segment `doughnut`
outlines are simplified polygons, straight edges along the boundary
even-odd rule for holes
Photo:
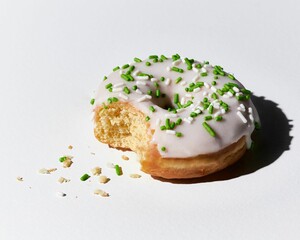
[[[236,79],[234,75],[227,72],[219,65],[212,65],[207,61],[199,61],[187,58],[181,58],[177,53],[171,57],[152,55],[144,60],[135,57],[132,63],[115,67],[110,75],[105,76],[91,102],[94,116],[94,135],[99,141],[119,150],[130,150],[137,153],[141,166],[141,170],[155,177],[169,179],[184,179],[201,177],[223,169],[239,160],[251,145],[251,135],[255,129],[259,127],[259,118],[256,109],[251,100],[251,91],[247,89]]]

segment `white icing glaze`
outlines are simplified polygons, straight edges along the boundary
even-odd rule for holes
[[[155,143],[162,157],[185,158],[218,151],[230,145],[238,140],[243,136],[246,136],[247,146],[250,147],[251,143],[250,136],[254,129],[254,121],[260,122],[256,109],[251,100],[242,101],[238,101],[232,93],[228,92],[221,96],[218,93],[218,100],[211,99],[212,94],[223,87],[225,83],[234,83],[239,86],[232,89],[240,96],[243,85],[236,80],[232,80],[227,76],[221,76],[216,80],[214,79],[213,66],[195,61],[192,70],[187,70],[187,64],[182,60],[176,60],[175,62],[170,58],[161,62],[153,63],[151,59],[147,59],[141,62],[132,64],[135,68],[132,74],[134,81],[125,81],[121,76],[120,72],[125,73],[128,69],[123,70],[121,69],[111,73],[108,77],[106,81],[102,81],[95,97],[95,107],[104,104],[108,104],[107,99],[113,97],[118,97],[120,101],[128,102],[141,111],[146,115],[150,117],[150,127],[155,130],[151,143]],[[167,104],[171,104],[173,108],[177,107],[173,102],[173,98],[175,93],[179,93],[179,103],[184,104],[190,101],[194,102],[189,106],[178,110],[176,114],[162,108]],[[214,119],[206,121],[216,133],[216,137],[212,137],[204,128],[201,124],[205,121],[204,117],[210,115],[213,117],[220,116],[224,117],[221,122]],[[160,127],[164,125],[167,118],[174,122],[179,118],[183,120],[180,125],[175,126],[173,130],[161,130]],[[201,103],[206,96],[214,107],[213,113],[209,114],[207,108],[205,111]],[[185,88],[191,83],[196,83],[203,82],[203,86],[195,89],[191,92],[186,92]],[[119,88],[127,86],[130,90],[130,95],[119,91]],[[157,98],[155,94],[157,89],[166,94],[166,98],[160,97]],[[229,111],[225,112],[224,108],[220,104],[220,100],[229,105]],[[113,85],[113,89],[118,89],[110,92],[104,87],[110,83]],[[184,69],[183,73],[170,70],[175,66]],[[140,72],[153,75],[153,77],[137,76]],[[190,116],[191,112],[201,113],[194,118]],[[196,63],[201,63],[203,67],[200,69],[196,68]],[[156,111],[152,112],[148,108],[153,105]],[[131,89],[135,84],[139,88],[135,91]],[[176,132],[182,133],[182,137],[176,137]],[[152,90],[152,96],[147,95],[148,90]],[[151,66],[146,66],[146,61],[151,62]],[[183,79],[176,85],[178,77]],[[163,81],[159,80],[162,76],[166,79]],[[212,81],[216,81],[216,86],[212,85]],[[207,73],[207,76],[201,76],[202,73]],[[164,146],[166,151],[160,150]],[[158,88],[154,85],[158,83]]]

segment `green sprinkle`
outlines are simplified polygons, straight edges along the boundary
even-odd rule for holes
[[[190,117],[195,118],[197,115],[197,113],[193,112],[191,112],[190,115]]]
[[[120,68],[121,67],[117,66],[114,68],[113,69],[114,72],[120,69]]]
[[[138,63],[138,62],[142,62],[142,60],[136,57],[135,56],[134,61]]]
[[[208,103],[204,103],[203,105],[204,109],[206,109],[211,105]]]
[[[156,57],[154,60],[153,58],[153,63],[157,63],[158,61],[158,59]]]
[[[204,117],[205,121],[208,121],[212,119],[212,116],[206,116]]]
[[[260,124],[257,122],[254,123],[255,127],[256,130],[260,130],[261,128]]]
[[[224,95],[223,91],[221,89],[217,89],[217,93],[222,96]]]
[[[115,165],[115,170],[117,175],[120,176],[123,174],[122,169],[119,165]]]
[[[165,123],[166,129],[170,129],[170,120],[168,117],[165,121]]]
[[[203,77],[208,76],[207,72],[202,72],[201,75]]]
[[[184,108],[189,107],[193,102],[190,100],[189,99],[187,103],[183,105]]]
[[[165,81],[165,77],[161,77],[160,79],[161,81]]]
[[[177,72],[183,73],[185,71],[183,69],[175,67],[172,67],[171,70]]]
[[[182,79],[182,77],[178,77],[175,82],[177,85]]]
[[[90,175],[86,174],[82,175],[80,179],[81,181],[85,181],[90,178]]]
[[[112,87],[113,86],[112,83],[110,83],[106,85],[105,88],[108,89]]]
[[[241,93],[247,94],[251,94],[252,92],[251,91],[244,88],[240,90],[243,92]]]
[[[180,125],[182,121],[181,117],[180,119],[179,117],[175,123],[176,125]]]
[[[129,71],[131,71],[132,72],[135,68],[136,67],[132,65],[131,67],[130,65]]]
[[[154,85],[157,89],[159,86],[160,85],[156,82],[154,82]]]
[[[192,70],[192,66],[188,65],[187,68],[187,70]]]
[[[216,81],[213,81],[212,84],[214,87],[216,85]]]
[[[165,152],[166,151],[166,147],[162,146],[164,147],[161,147],[161,151]]]
[[[130,80],[129,75],[121,74],[121,76],[124,80],[129,81]]]
[[[175,122],[171,122],[170,125],[170,129],[174,129],[175,125]]]
[[[235,78],[232,74],[228,74],[228,78],[232,79],[230,80],[235,80]]]
[[[167,129],[166,126],[161,126],[160,129],[162,130],[166,130]]]
[[[65,156],[61,157],[59,159],[60,162],[65,162],[63,161],[67,160],[67,157]]]
[[[110,105],[112,103],[112,99],[110,98],[108,98],[107,101]]]
[[[182,107],[181,103],[179,102],[178,101],[177,105],[180,110]]]
[[[148,95],[152,95],[152,91],[150,90],[148,90],[147,93]]]
[[[218,99],[218,97],[216,93],[213,93],[211,96],[214,100]]]
[[[160,90],[158,88],[156,91],[156,97],[160,97]]]
[[[222,116],[218,116],[216,117],[215,118],[216,121],[221,121],[223,119]]]
[[[129,67],[129,64],[126,64],[122,66],[122,69],[125,69]]]
[[[159,57],[156,55],[151,55],[150,54],[149,59],[157,59]]]
[[[136,91],[138,87],[135,85],[131,88],[135,91],[135,89]]]
[[[151,66],[151,63],[147,61],[145,64],[147,66]]]
[[[134,79],[131,75],[127,75],[130,81],[134,81]]]
[[[112,92],[112,87],[107,90],[110,92]]]
[[[220,78],[218,76],[214,76],[214,79],[218,80],[216,79]]]
[[[175,61],[181,58],[180,57],[178,54],[174,54],[176,55],[172,55],[173,62],[174,61]]]
[[[123,90],[126,94],[130,94],[130,91],[128,87],[124,87]]]
[[[214,109],[213,105],[210,105],[208,111],[211,115],[212,114]]]
[[[112,99],[113,102],[118,102],[118,98],[114,97]]]
[[[199,62],[198,65],[197,63],[195,67],[198,69],[201,69],[202,67],[202,66]]]
[[[235,93],[236,92],[232,89],[228,89],[230,90],[228,91],[234,95]]]
[[[203,102],[206,102],[204,103],[208,102],[208,98],[206,96],[203,100]]]
[[[90,101],[90,103],[92,106],[95,102],[95,99],[93,97]]]
[[[213,138],[214,136],[215,138],[216,134],[213,129],[209,126],[210,125],[205,122],[203,122],[202,125]]]
[[[168,58],[163,55],[162,54],[160,58],[163,60],[167,60]]]
[[[150,117],[148,116],[146,116],[145,120],[148,121],[150,120]]]
[[[150,106],[149,109],[151,112],[155,112],[155,108],[152,106]]]
[[[246,100],[246,96],[244,95],[240,95],[236,96],[236,98],[238,101],[242,101]]]
[[[174,134],[178,137],[182,137],[183,135],[181,132],[177,132]]]
[[[177,93],[175,94],[174,95],[174,102],[176,105],[179,101],[179,94]]]
[[[103,81],[107,80],[107,76],[104,76]]]

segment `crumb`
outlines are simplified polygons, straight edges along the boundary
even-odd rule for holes
[[[129,157],[125,155],[122,155],[122,159],[125,160],[129,160]]]
[[[99,195],[103,197],[109,197],[109,194],[106,192],[102,190],[98,189],[96,189],[95,191],[94,189],[94,194],[97,195]]]
[[[73,165],[73,161],[69,158],[67,159],[63,162],[63,166],[64,168],[68,168],[71,167],[72,163]]]
[[[130,177],[133,178],[141,178],[141,175],[137,174],[130,174]]]
[[[89,153],[92,155],[95,155],[95,153],[93,152]]]
[[[66,195],[66,193],[61,192],[57,192],[57,196],[61,197],[65,197]]]
[[[100,167],[96,167],[91,170],[91,171],[94,176],[99,176],[101,174],[102,170]]]
[[[69,144],[68,149],[72,150],[74,148],[72,147],[74,146],[70,145]]]
[[[110,178],[107,178],[107,177],[103,175],[99,177],[99,182],[105,184],[110,181]]]
[[[16,181],[22,182],[24,180],[23,177],[19,177],[19,175],[16,179],[18,180]]]
[[[45,169],[47,168],[43,168],[39,170],[39,173],[42,174],[49,174],[57,170],[57,168]]]
[[[58,180],[58,182],[62,184],[63,183],[71,182],[70,181],[70,179],[67,179],[63,177],[60,177]]]

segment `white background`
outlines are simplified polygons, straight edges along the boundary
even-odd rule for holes
[[[275,1],[161,1],[157,0],[145,1],[82,1],[74,0],[28,1],[0,0],[0,188],[0,240],[107,239],[300,239],[299,114],[300,72],[300,2],[295,0]],[[224,172],[197,182],[188,184],[176,184],[155,180],[144,174],[141,179],[130,179],[128,173],[139,173],[139,166],[134,153],[125,153],[132,159],[127,162],[121,160],[121,152],[108,148],[94,139],[89,101],[103,76],[109,73],[113,67],[132,61],[133,57],[145,58],[152,53],[170,55],[175,53],[221,65],[245,84],[258,98],[258,108],[264,123],[262,151],[250,162],[244,160]],[[95,177],[85,183],[79,180],[80,175],[99,165],[111,180],[108,184],[101,186]],[[74,155],[74,163],[71,169],[62,169],[57,159],[64,154]],[[123,167],[124,175],[119,177],[110,169],[105,166],[107,162],[119,163]],[[58,171],[47,176],[36,173],[42,168],[58,167]],[[112,195],[108,198],[93,195],[94,188],[102,188]],[[69,177],[72,182],[65,184],[56,183],[59,176]],[[63,199],[56,196],[57,191],[63,191],[68,195]],[[23,176],[24,182],[15,181],[17,176]],[[75,147],[72,151],[66,148],[71,144]]]

